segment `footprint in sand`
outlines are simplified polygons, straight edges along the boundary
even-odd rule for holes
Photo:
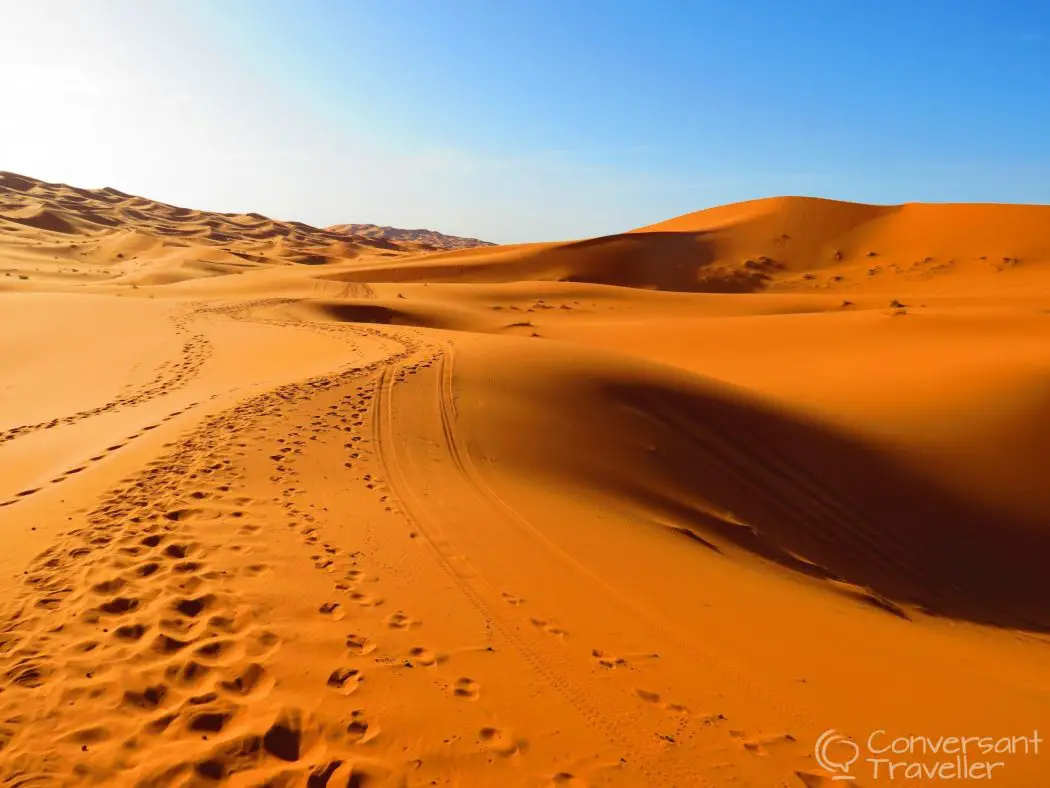
[[[281,646],[282,640],[278,635],[268,630],[262,629],[254,632],[250,637],[245,640],[246,655],[254,659],[260,660],[269,656],[276,652]]]
[[[795,737],[789,733],[781,733],[755,736],[751,737],[739,730],[729,730],[730,736],[741,741],[743,748],[752,755],[763,757],[768,755],[770,747],[792,744],[797,741]]]
[[[153,685],[147,686],[140,690],[134,689],[125,689],[121,705],[121,709],[136,712],[151,712],[166,704],[165,702],[170,696],[170,689],[165,683],[160,683]]]
[[[219,681],[218,686],[222,691],[240,698],[259,698],[268,694],[275,684],[275,680],[263,666],[257,663],[250,663],[242,669],[231,671],[230,678]]]
[[[556,788],[582,788],[586,785],[585,781],[569,772],[558,772],[550,777],[550,785]]]
[[[364,680],[364,676],[359,670],[352,668],[337,668],[331,672],[327,680],[327,686],[345,695],[351,694],[357,690],[360,682]]]
[[[616,657],[597,649],[592,650],[592,656],[600,667],[607,669],[613,669],[617,667],[627,667],[629,664],[627,660],[621,657]]]
[[[347,636],[345,643],[350,653],[358,656],[362,656],[375,652],[377,645],[374,640],[365,636],[352,633]]]
[[[409,659],[411,663],[423,666],[432,666],[444,661],[444,657],[435,653],[432,651],[423,647],[413,647],[409,652]]]
[[[525,603],[526,600],[515,596],[506,592],[502,592],[502,597],[504,601],[511,605],[515,606],[519,606]]]
[[[659,694],[640,688],[635,688],[636,695],[645,702],[657,705],[669,712],[677,714],[687,714],[688,710],[684,705],[670,702],[664,702]]]
[[[551,622],[545,621],[541,619],[534,618],[530,619],[532,624],[546,633],[559,637],[564,637],[568,634],[565,630]]]
[[[319,612],[335,621],[341,621],[345,616],[345,612],[338,602],[326,602],[319,607]]]
[[[503,757],[510,757],[524,750],[527,746],[527,742],[522,739],[516,739],[510,732],[494,727],[484,727],[478,733],[479,744],[485,749]]]
[[[164,672],[164,676],[167,681],[177,687],[184,690],[192,690],[202,685],[208,678],[213,668],[191,659],[185,662],[170,665]]]
[[[369,595],[354,591],[349,593],[349,598],[362,607],[375,607],[381,605],[383,600],[375,598]]]
[[[171,605],[172,609],[179,614],[188,618],[195,618],[205,611],[213,607],[216,603],[217,599],[216,595],[210,593],[191,598],[178,598],[173,601]]]
[[[352,742],[358,744],[363,744],[374,739],[379,733],[379,729],[374,723],[370,723],[366,720],[364,710],[359,709],[352,712],[350,720],[346,726],[346,731],[348,739]]]
[[[411,627],[419,626],[420,622],[415,621],[406,615],[400,612],[396,612],[386,618],[386,625],[392,629],[407,629]]]
[[[638,687],[635,691],[639,698],[646,702],[656,704],[660,703],[661,697],[658,693],[652,692],[639,688]]]
[[[101,595],[111,595],[121,590],[126,585],[126,581],[122,578],[118,576],[108,580],[99,582],[91,586],[92,591]]]
[[[241,707],[235,704],[220,702],[210,702],[213,696],[204,696],[204,698],[190,698],[186,704],[205,703],[207,704],[186,714],[184,728],[187,732],[202,734],[214,734],[221,733],[229,724],[237,714]]]
[[[469,677],[460,677],[451,688],[451,692],[454,697],[466,700],[474,701],[478,699],[480,695],[480,684]]]
[[[652,692],[647,689],[637,687],[634,691],[637,697],[641,699],[647,703],[651,703],[673,714],[689,714],[689,709],[679,703],[670,703],[665,701],[660,697],[658,692]]]
[[[203,663],[213,665],[229,665],[234,663],[245,655],[245,645],[238,640],[230,638],[216,638],[207,642],[195,649],[194,658]]]
[[[131,597],[115,597],[100,605],[99,609],[102,613],[113,616],[121,616],[139,609],[140,602],[137,598]]]

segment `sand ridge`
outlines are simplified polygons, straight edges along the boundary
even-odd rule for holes
[[[460,239],[431,231],[398,231],[366,225],[341,225],[323,230],[300,222],[273,220],[256,213],[236,214],[191,210],[137,197],[109,188],[92,190],[47,183],[11,173],[0,173],[0,224],[13,260],[22,264],[3,271],[25,282],[27,270],[32,277],[69,282],[114,281],[129,285],[162,284],[195,278],[240,273],[265,265],[322,265],[374,254],[388,255],[484,243],[473,239]]]
[[[430,252],[440,250],[465,249],[477,247],[494,246],[495,244],[474,238],[459,237],[425,229],[405,229],[369,224],[360,224],[348,223],[329,226],[329,230],[358,237],[388,240],[399,243],[417,244],[420,251]]]
[[[788,197],[727,206],[603,239],[429,252],[399,239],[344,235],[252,214],[226,215],[176,208],[109,189],[89,191],[4,173],[0,188],[0,342],[0,534],[0,780],[14,785],[281,786],[549,785],[568,786],[834,785],[812,752],[820,734],[1029,735],[1046,712],[1048,498],[1040,469],[1047,446],[1050,238],[1040,224],[1047,208],[1031,206],[865,206]],[[996,776],[1002,786],[1044,783],[1050,760],[1016,756]]]

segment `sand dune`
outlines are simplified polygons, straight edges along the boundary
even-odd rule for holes
[[[474,238],[469,238],[447,235],[436,231],[424,229],[403,229],[371,224],[339,224],[328,227],[329,230],[353,236],[391,241],[401,244],[415,244],[420,249],[426,251],[461,249],[490,246],[495,244]]]
[[[347,277],[386,277],[391,281],[518,281],[523,279],[583,282],[672,291],[728,293],[773,292],[881,292],[890,287],[899,292],[958,290],[973,280],[994,290],[1041,282],[1050,250],[1044,227],[1050,215],[1048,206],[920,204],[877,206],[786,196],[701,211],[621,234],[572,242],[472,249],[435,255],[413,265],[376,263],[370,270],[348,273]]]
[[[840,784],[814,757],[814,742],[830,727],[861,741],[880,728],[896,735],[1027,736],[1046,719],[1050,503],[1042,469],[1050,442],[1050,240],[1047,207],[954,205],[867,206],[799,198],[767,199],[690,214],[651,227],[585,241],[420,252],[435,239],[336,232],[252,214],[217,214],[166,205],[111,189],[89,190],[0,175],[0,590],[0,779],[5,785],[272,786],[820,786]],[[1046,756],[1004,755],[997,784],[1029,788],[1050,777]],[[913,779],[870,780],[855,785],[914,785]]]
[[[286,265],[320,265],[346,261],[374,252],[397,254],[420,249],[417,243],[400,245],[382,238],[348,236],[346,232],[321,229],[298,222],[282,222],[257,214],[221,214],[177,207],[129,195],[112,188],[89,190],[48,183],[10,173],[0,173],[0,228],[19,267],[8,267],[3,273],[27,274],[32,278],[58,278],[74,282],[104,280],[136,285],[163,284],[186,279],[235,273],[261,266]],[[31,231],[43,231],[39,238]]]

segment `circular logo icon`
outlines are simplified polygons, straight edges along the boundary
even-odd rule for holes
[[[829,772],[842,772],[834,776],[832,780],[854,780],[853,776],[848,773],[851,765],[860,757],[860,748],[855,742],[832,729],[828,729],[817,740],[814,751],[816,760],[819,766]]]

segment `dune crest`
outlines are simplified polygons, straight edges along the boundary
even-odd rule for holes
[[[958,289],[961,281],[977,281],[991,288],[1017,287],[1020,279],[1029,285],[1040,280],[1050,259],[1050,245],[1045,228],[1050,216],[1050,206],[1022,205],[931,204],[878,206],[800,197],[764,199],[699,211],[625,233],[579,241],[454,250],[418,260],[411,265],[378,261],[352,276],[385,277],[390,281],[451,281],[502,282],[529,280],[580,282],[682,292],[738,293],[767,292],[870,292],[895,287],[903,291]]]
[[[491,246],[496,244],[474,238],[454,236],[427,229],[403,229],[371,224],[338,224],[328,227],[331,231],[359,237],[387,240],[400,243],[405,242],[417,245],[420,250],[427,251],[462,249]]]

